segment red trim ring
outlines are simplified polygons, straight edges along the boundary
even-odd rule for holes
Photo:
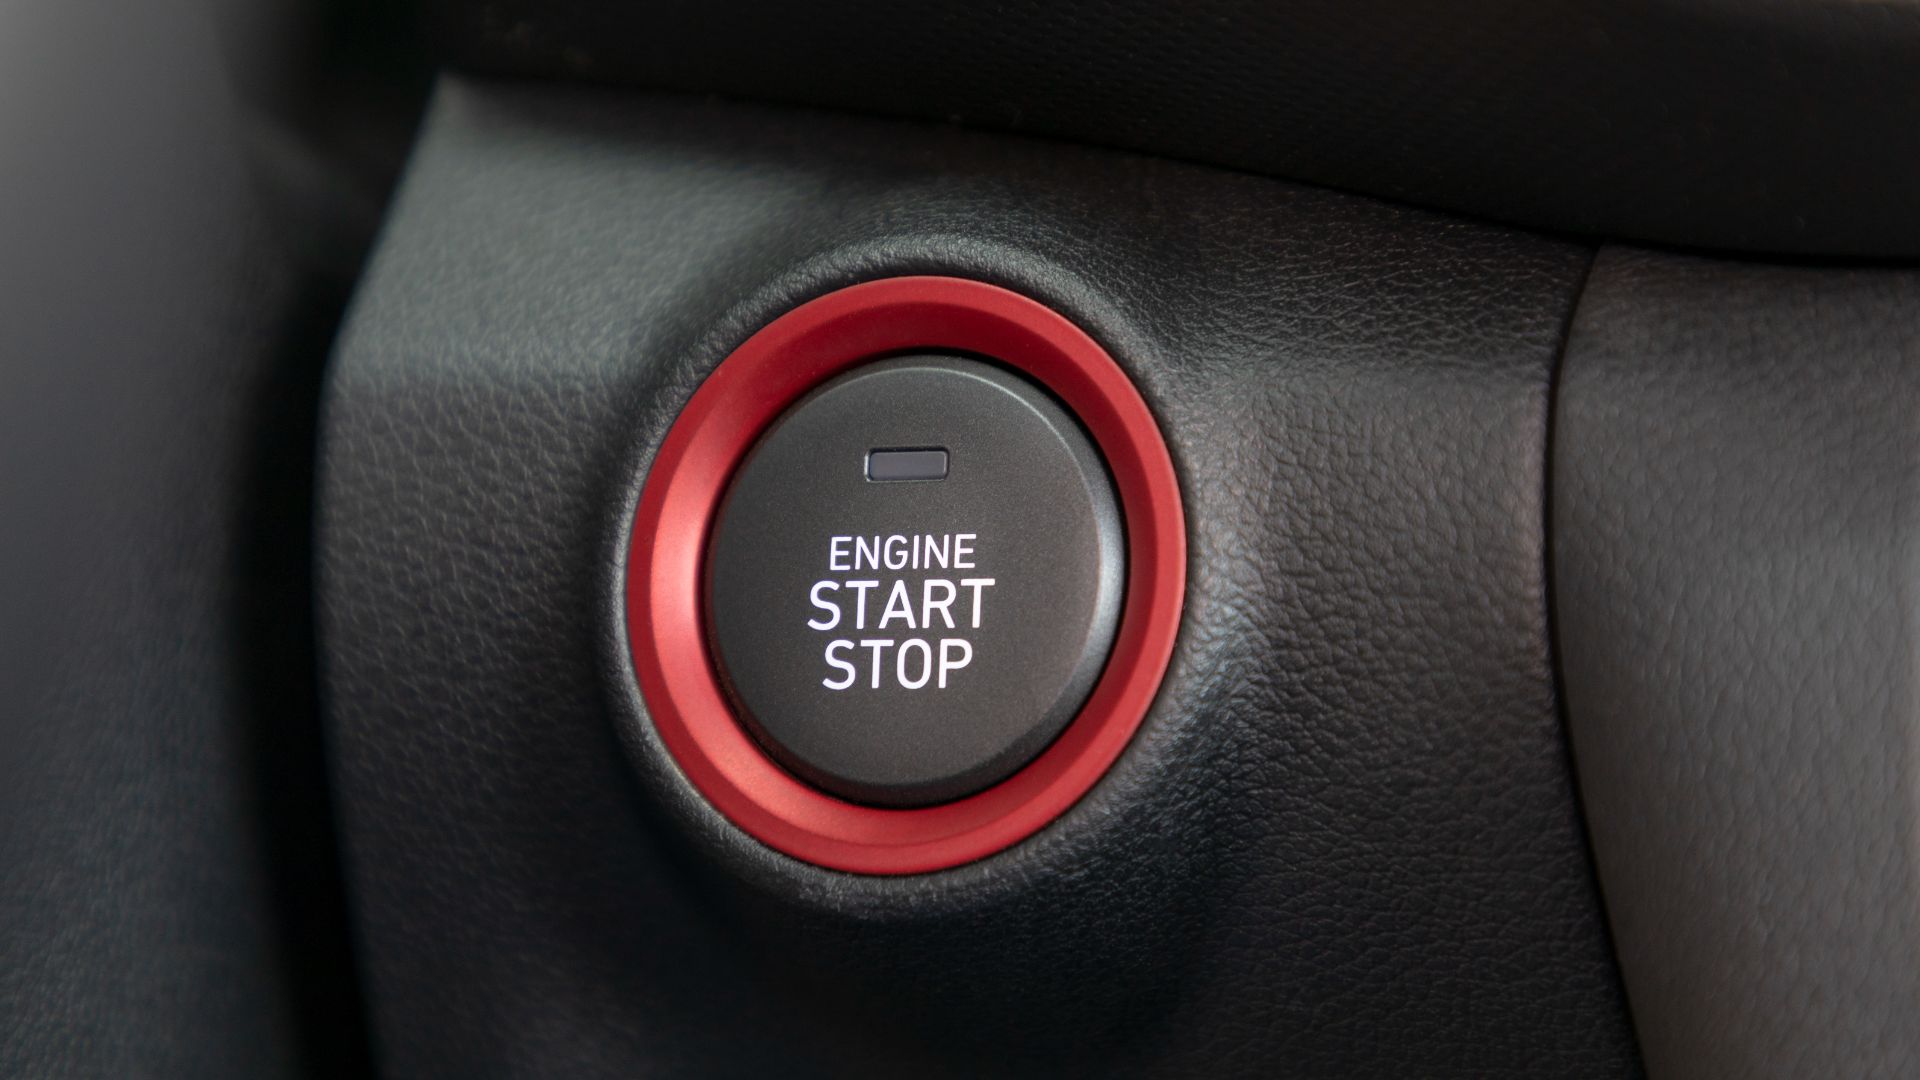
[[[1119,757],[1156,695],[1175,641],[1185,588],[1185,529],[1180,494],[1170,456],[1150,411],[1129,378],[1095,341],[1054,311],[1006,289],[952,277],[904,277],[851,286],[799,306],[755,333],[712,372],[674,423],[653,463],[638,505],[627,562],[626,613],[630,648],[642,696],[663,744],[696,789],[733,823],[780,852],[829,868],[872,874],[908,874],[947,868],[991,855],[1033,834],[1076,803]],[[702,560],[718,506],[737,465],[762,432],[791,404],[825,380],[868,359],[907,350],[953,350],[994,358],[1045,385],[1076,414],[1099,446],[1113,475],[1126,527],[1129,569],[1121,620],[1107,666],[1078,716],[1040,756],[1009,778],[973,796],[931,808],[885,809],[854,804],[818,791],[781,769],[737,722],[724,696],[704,631]]]

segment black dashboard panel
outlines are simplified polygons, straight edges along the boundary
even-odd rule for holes
[[[1537,228],[1664,243],[1816,255],[1920,257],[1920,2],[1837,3],[1802,0],[1645,0],[1597,5],[1568,0],[1470,0],[1464,3],[1227,0],[1037,4],[872,0],[767,6],[750,0],[431,0],[429,21],[454,65],[473,72],[608,82],[899,115],[1099,143],[1322,184]]]
[[[1915,730],[1920,687],[1913,660],[1916,508],[1920,499],[1920,274],[1906,271],[1768,266],[1614,249],[1597,262],[1571,331],[1558,400],[1553,515],[1558,641],[1583,796],[1648,1066],[1668,1076],[1912,1076],[1920,1073],[1920,805]]]
[[[276,1077],[354,1073],[368,1064],[330,823],[314,683],[309,531],[314,409],[332,328],[352,283],[323,277],[293,251],[244,149],[261,126],[230,94],[215,26],[189,3],[157,0],[114,12],[99,4],[29,3],[0,6],[0,1075],[11,1077]]]
[[[1298,186],[1119,154],[913,124],[456,78],[445,81],[331,370],[324,424],[319,548],[328,718],[361,947],[383,1065],[395,1074],[732,1075],[1188,1074],[1606,1076],[1637,1074],[1637,1052],[1584,843],[1550,669],[1544,558],[1549,376],[1592,253],[1587,248]],[[1013,850],[951,871],[894,880],[829,872],[771,853],[718,817],[671,767],[643,713],[619,627],[624,534],[650,454],[703,375],[751,331],[800,301],[859,280],[914,272],[975,277],[1035,296],[1083,325],[1127,368],[1160,418],[1185,488],[1192,554],[1185,624],[1161,698],[1115,771],[1059,822]]]

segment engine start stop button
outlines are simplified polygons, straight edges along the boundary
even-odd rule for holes
[[[918,356],[868,363],[826,384],[783,413],[743,461],[720,506],[707,563],[708,627],[721,675],[740,718],[776,761],[809,783],[851,801],[894,807],[924,806],[965,797],[1006,778],[1043,751],[1077,713],[1108,659],[1121,609],[1127,560],[1120,514],[1105,464],[1072,416],[1034,383],[995,365],[958,357]]]

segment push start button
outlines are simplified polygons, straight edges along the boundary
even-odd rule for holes
[[[1103,346],[1058,311],[1002,287],[951,277],[917,276],[871,280],[823,294],[777,316],[739,343],[701,382],[648,461],[625,552],[623,622],[638,700],[626,746],[657,768],[661,758],[729,824],[772,849],[815,865],[858,874],[934,872],[995,855],[1042,830],[1090,792],[1125,750],[1152,708],[1178,638],[1187,560],[1185,521],[1174,463],[1145,397]]]
[[[807,782],[849,800],[890,807],[924,806],[965,797],[1008,777],[1045,749],[1078,712],[1106,663],[1120,615],[1127,559],[1120,515],[1106,466],[1072,416],[1036,385],[999,367],[968,359],[926,356],[869,363],[821,387],[782,414],[745,459],[721,504],[707,563],[709,627],[721,674],[741,719],[777,761]]]

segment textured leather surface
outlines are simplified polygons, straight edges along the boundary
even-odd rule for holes
[[[1217,0],[988,5],[970,0],[847,0],[793,5],[744,0],[428,0],[429,17],[453,63],[472,71],[605,81],[890,114],[1083,140],[1303,180],[1526,225],[1663,242],[1785,252],[1920,256],[1920,15],[1920,2],[1833,3],[1828,0],[1654,0],[1600,4],[1568,0],[1425,2],[1418,0]]]
[[[1558,405],[1553,523],[1558,628],[1570,722],[1596,857],[1648,1066],[1655,1075],[1698,1077],[1920,1076],[1920,689],[1914,660],[1916,541],[1920,529],[1920,273],[1751,266],[1621,250],[1600,257],[1572,330]]]
[[[366,1064],[325,794],[312,670],[308,520],[318,376],[332,322],[272,227],[244,153],[247,130],[223,74],[214,25],[195,0],[110,3],[31,2],[0,5],[0,1076],[141,1078],[348,1075]]]
[[[445,83],[329,376],[319,545],[328,723],[383,1066],[396,1075],[915,1075],[1612,1076],[1639,1066],[1581,834],[1548,662],[1543,503],[1548,374],[1588,251],[1350,197],[1123,155],[795,112],[457,80]],[[704,373],[751,331],[796,302],[860,279],[922,271],[976,276],[1040,297],[1083,324],[1131,370],[1164,424],[1188,497],[1193,556],[1186,622],[1161,698],[1116,770],[1062,820],[1015,849],[968,867],[908,880],[836,875],[770,853],[717,817],[662,756],[627,668],[617,600],[627,524],[648,457]]]

